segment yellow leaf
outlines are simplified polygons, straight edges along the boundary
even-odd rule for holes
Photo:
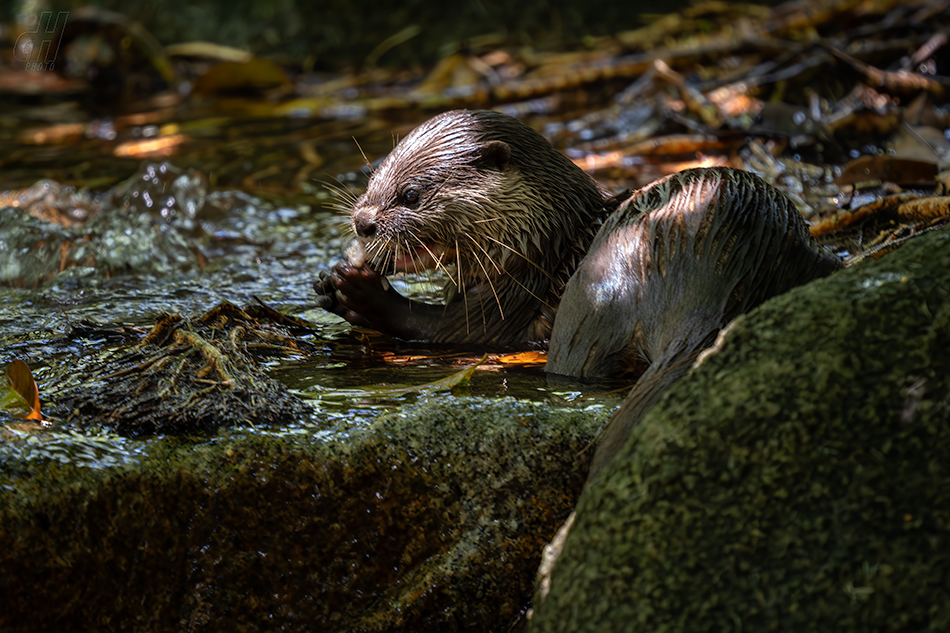
[[[501,364],[510,364],[533,365],[542,364],[546,362],[546,352],[538,351],[528,351],[525,352],[510,354],[502,356],[497,359]]]
[[[16,417],[38,421],[42,421],[39,397],[37,385],[27,364],[17,358],[6,365],[6,381],[0,381],[0,409]]]

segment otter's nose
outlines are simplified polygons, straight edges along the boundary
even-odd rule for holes
[[[375,236],[377,231],[376,214],[373,210],[367,209],[357,209],[353,212],[351,220],[355,231],[359,237],[366,238],[371,238]]]

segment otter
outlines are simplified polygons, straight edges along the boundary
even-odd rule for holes
[[[635,426],[729,321],[771,297],[844,266],[812,238],[799,212],[785,195],[752,173],[724,167],[687,170],[658,180],[633,193],[613,197],[531,128],[506,115],[489,111],[452,111],[432,118],[409,134],[383,161],[352,209],[351,224],[362,246],[314,284],[321,305],[355,324],[368,326],[402,339],[512,346],[551,340],[545,372],[579,379],[601,379],[629,375],[637,381],[608,424],[605,438],[594,455],[591,478],[617,453]],[[436,269],[451,271],[444,307],[407,300],[390,287],[383,275]]]
[[[404,340],[477,345],[507,348],[547,341],[564,286],[589,247],[601,223],[618,204],[611,195],[531,127],[500,112],[454,110],[428,120],[402,139],[372,174],[366,192],[355,201],[350,224],[366,254],[357,250],[314,283],[320,305],[356,325],[366,326]],[[418,272],[439,268],[448,272],[444,305],[425,304],[405,298],[388,285],[384,276],[397,272]]]
[[[546,366],[550,373],[597,380],[624,374],[641,374],[620,408],[608,423],[604,439],[595,453],[590,477],[597,473],[623,445],[631,430],[667,389],[688,371],[695,357],[714,342],[715,337],[728,322],[771,297],[843,267],[842,262],[813,239],[800,213],[786,196],[753,174],[730,168],[690,169],[658,180],[634,193],[603,224],[586,257],[566,286],[554,324]]]

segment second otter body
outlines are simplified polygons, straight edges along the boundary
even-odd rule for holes
[[[548,340],[563,287],[584,255],[610,207],[606,191],[533,129],[511,117],[493,111],[450,111],[428,120],[403,139],[373,173],[366,192],[356,200],[351,217],[352,226],[365,250],[365,261],[340,262],[328,276],[314,284],[322,306],[351,321],[408,340],[510,347]],[[389,288],[380,275],[396,272],[415,272],[443,268],[450,278],[444,306],[410,301]]]
[[[607,378],[648,366],[675,347],[692,354],[707,346],[727,322],[769,298],[842,267],[840,260],[820,246],[811,236],[799,212],[785,195],[750,172],[727,168],[690,169],[655,181],[631,195],[603,225],[589,252],[566,287],[553,330],[547,364],[548,372],[590,379]]]

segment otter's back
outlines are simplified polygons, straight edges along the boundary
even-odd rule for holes
[[[772,296],[841,267],[840,262],[812,239],[802,218],[788,198],[753,174],[729,168],[692,169],[661,179],[634,193],[607,221],[596,236],[590,250],[567,285],[555,319],[546,369],[550,373],[593,379],[612,377],[638,369],[677,348],[685,355],[700,351],[728,321]]]

